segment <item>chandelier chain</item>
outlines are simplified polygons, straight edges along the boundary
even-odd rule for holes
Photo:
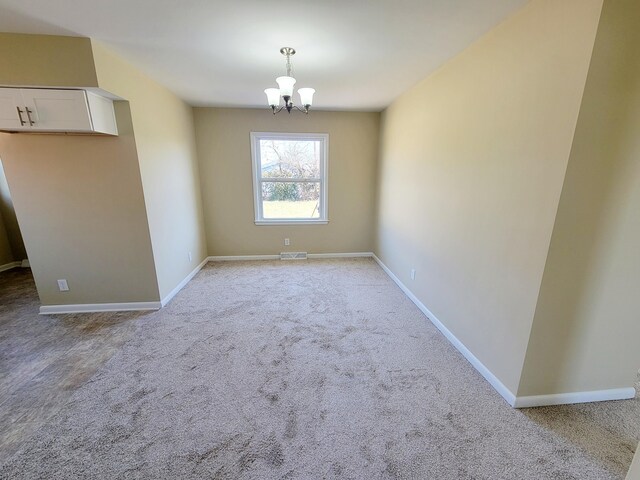
[[[286,66],[287,76],[292,77],[293,75],[293,71],[290,56],[291,56],[288,52],[286,55]]]

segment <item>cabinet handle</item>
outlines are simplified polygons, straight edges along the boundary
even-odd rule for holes
[[[19,117],[19,121],[20,119],[21,126],[24,126],[27,122],[23,120],[22,114],[22,110],[17,106],[16,107]]]
[[[33,126],[35,122],[32,120],[31,113],[33,113],[34,112],[30,111],[28,107],[25,107],[26,112],[27,114],[28,120],[30,125]]]

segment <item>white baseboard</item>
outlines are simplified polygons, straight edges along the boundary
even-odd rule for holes
[[[632,399],[636,394],[634,387],[593,391],[517,397],[483,364],[468,350],[466,346],[445,327],[442,323],[397,277],[377,256],[373,254],[375,260],[387,274],[413,302],[456,348],[511,406],[515,408],[526,408],[555,405],[582,403],[602,401]]]
[[[311,259],[316,259],[337,258],[354,258],[373,257],[373,252],[353,252],[351,253],[330,253],[310,254],[306,255]]]
[[[41,306],[39,310],[39,314],[56,314],[79,313],[109,312],[120,311],[135,311],[158,310],[163,306],[159,300],[155,302],[138,302],[116,303],[86,304],[51,305],[45,306]]]
[[[161,300],[161,305],[162,307],[166,306],[177,293],[198,273],[209,260],[209,257],[206,257],[203,261],[176,286],[170,293]]]
[[[279,260],[281,255],[250,255],[228,256],[209,256],[208,260],[213,262],[218,261],[229,261],[274,260]],[[332,253],[310,254],[306,255],[310,259],[335,258],[346,258],[369,257],[373,257],[373,252],[354,252],[352,253]]]
[[[6,271],[15,268],[20,267],[22,263],[22,262],[17,261],[19,262],[12,262],[2,265],[0,265],[0,272]]]
[[[276,260],[280,259],[280,254],[276,255],[250,255],[228,256],[209,256],[208,261],[216,262],[217,261],[235,261],[258,260]]]
[[[23,260],[22,261],[20,266],[23,268],[30,268],[30,262],[28,258]]]
[[[515,406],[516,400],[516,396],[481,362],[477,359],[458,338],[454,336],[420,300],[413,294],[385,264],[374,254],[373,258],[387,274],[400,288],[408,297],[427,317],[449,341],[493,387],[511,406]]]
[[[57,314],[125,311],[148,310],[157,310],[167,305],[171,300],[203,267],[208,261],[229,261],[252,260],[275,260],[281,257],[278,255],[248,255],[246,256],[211,256],[207,257],[190,273],[167,295],[159,302],[104,303],[102,304],[75,304],[43,306],[40,307],[40,314]],[[361,257],[371,257],[374,255],[370,252],[356,252],[354,253],[316,254],[309,255],[310,258],[338,258]],[[22,262],[13,262],[7,269],[20,266]]]
[[[167,305],[174,296],[196,275],[209,260],[207,257],[190,273],[166,296],[161,301],[155,302],[139,302],[117,303],[87,304],[75,304],[63,305],[41,306],[39,314],[55,314],[78,313],[110,312],[119,311],[157,310]]]
[[[636,390],[633,388],[619,388],[606,390],[579,392],[529,396],[520,396],[516,398],[514,408],[524,408],[546,406],[606,401],[630,399],[636,397]]]

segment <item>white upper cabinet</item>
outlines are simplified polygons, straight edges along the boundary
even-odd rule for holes
[[[112,100],[83,90],[37,89],[0,88],[0,130],[9,131],[52,132],[87,133],[99,133],[113,135],[117,135],[117,129]]]
[[[80,90],[57,90],[35,89],[22,89],[22,95],[24,104],[28,115],[28,119],[34,128],[57,132],[80,131],[92,131],[92,126],[85,92]]]
[[[0,88],[0,128],[15,131],[24,130],[28,130],[31,128],[26,119],[26,114],[24,105],[20,91],[20,89],[8,88]]]

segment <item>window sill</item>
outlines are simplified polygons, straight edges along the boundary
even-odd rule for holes
[[[271,225],[275,226],[282,225],[323,225],[328,224],[328,220],[256,220],[255,225],[263,226],[266,225]]]

